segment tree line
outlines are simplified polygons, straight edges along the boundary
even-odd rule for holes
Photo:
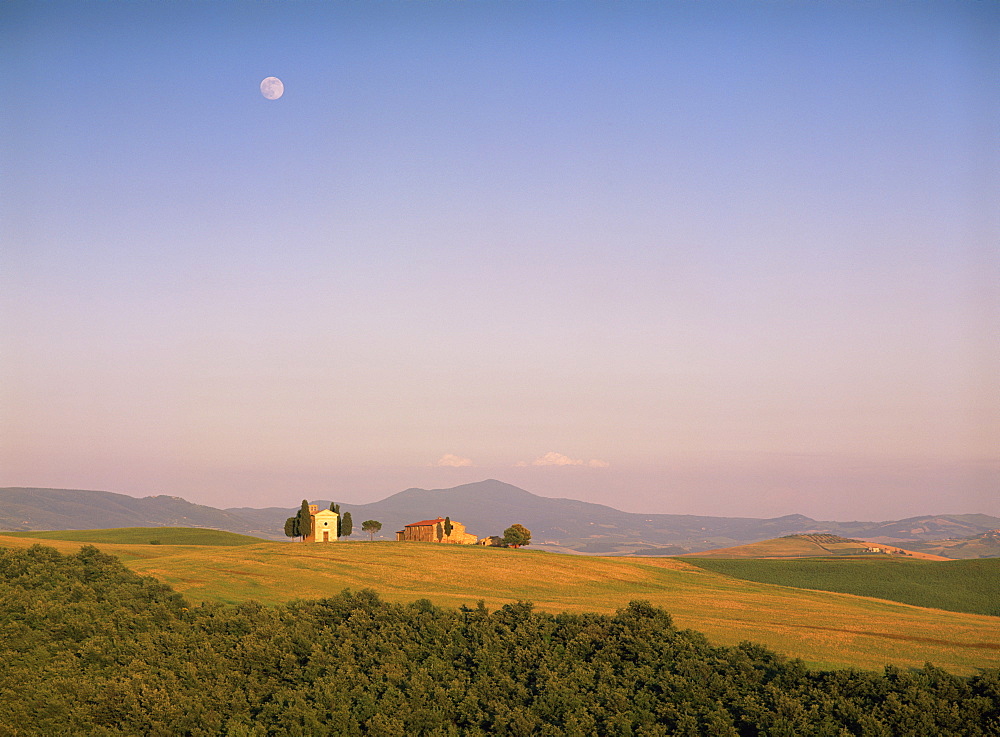
[[[444,609],[424,600],[403,604],[384,602],[370,589],[268,608],[256,603],[192,605],[164,584],[130,571],[119,561],[88,545],[72,556],[38,545],[26,550],[0,549],[0,733],[14,735],[64,734],[233,736],[294,735],[632,735],[715,735],[723,737],[759,735],[1000,735],[1000,670],[986,670],[972,677],[957,677],[929,664],[918,670],[816,672],[756,644],[714,647],[700,634],[675,628],[667,611],[636,601],[614,615],[540,613],[525,601],[490,611],[482,604]]]

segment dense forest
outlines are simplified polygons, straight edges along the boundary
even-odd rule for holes
[[[26,550],[0,549],[0,734],[7,735],[636,735],[1000,735],[1000,671],[989,671],[966,679],[930,666],[911,672],[888,667],[884,673],[850,671],[816,672],[759,646],[713,647],[700,634],[675,629],[667,612],[638,601],[614,615],[538,613],[526,602],[490,611],[481,606],[444,610],[424,600],[404,605],[384,602],[368,590],[274,607],[256,604],[192,606],[163,584],[129,571],[116,559],[88,546],[71,556],[38,545]]]

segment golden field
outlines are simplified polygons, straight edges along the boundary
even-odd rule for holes
[[[645,599],[669,611],[678,627],[702,631],[714,644],[731,645],[748,639],[802,660],[811,667],[881,669],[885,664],[918,668],[928,661],[956,674],[972,674],[984,668],[1000,668],[1000,618],[932,609],[864,597],[744,581],[698,568],[679,559],[569,556],[539,551],[395,542],[341,542],[329,545],[273,542],[226,546],[86,542],[1,536],[0,545],[20,547],[40,543],[71,553],[88,543],[121,558],[132,570],[164,581],[193,602],[238,602],[250,599],[273,604],[295,599],[322,598],[346,588],[375,590],[384,600],[405,602],[421,598],[446,606],[474,605],[481,598],[490,609],[519,600],[531,600],[539,610],[612,612],[635,599]]]

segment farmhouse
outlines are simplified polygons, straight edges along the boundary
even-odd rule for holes
[[[477,536],[465,532],[465,526],[451,519],[452,530],[450,535],[444,535],[445,518],[440,517],[434,519],[419,521],[405,526],[404,530],[396,532],[396,541],[436,542],[458,544],[476,544],[478,540]],[[438,532],[440,527],[440,537]]]
[[[325,543],[338,541],[338,514],[328,509],[319,511],[317,505],[309,505],[309,509],[312,523],[312,528],[310,534],[304,537],[304,542],[321,542]]]

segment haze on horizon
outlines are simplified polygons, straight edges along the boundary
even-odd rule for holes
[[[139,496],[163,493],[218,507],[292,505],[305,496],[363,504],[410,487],[441,488],[494,477],[538,494],[604,503],[626,511],[768,517],[799,512],[820,519],[884,519],[934,513],[1000,513],[1000,67],[995,63],[1000,11],[996,3],[501,3],[32,3],[15,0],[0,5],[0,65],[10,83],[0,118],[0,486],[89,487]],[[263,99],[258,84],[271,75],[285,83],[281,99]]]

